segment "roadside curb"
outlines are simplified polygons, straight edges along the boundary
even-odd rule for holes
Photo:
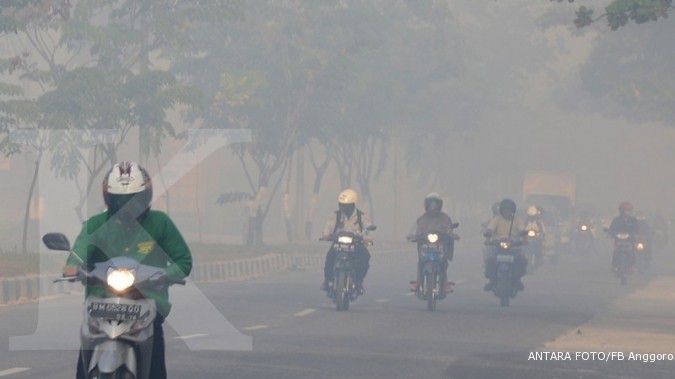
[[[195,265],[189,277],[196,282],[217,282],[240,281],[253,279],[277,272],[282,272],[288,270],[309,268],[323,265],[324,255],[305,254],[301,255],[277,254],[269,254],[248,259],[204,263]],[[8,305],[26,303],[53,296],[72,293],[80,291],[80,283],[61,282],[53,283],[53,281],[61,276],[54,274],[50,275],[31,275],[20,277],[0,278],[0,305]]]
[[[274,273],[292,270],[299,270],[320,267],[324,264],[324,254],[285,254],[272,253],[253,258],[203,263],[194,265],[190,277],[194,282],[209,283],[251,280]],[[55,274],[51,275],[31,275],[20,277],[0,278],[0,305],[7,305],[31,302],[41,299],[80,291],[80,283],[61,282],[55,283],[52,282],[61,276]],[[401,249],[373,250],[372,255],[384,255],[399,251]]]
[[[287,271],[293,269],[301,269],[305,268],[316,267],[323,264],[324,258],[322,255],[300,255],[278,254],[268,254],[257,258],[217,262],[213,262],[195,265],[191,274],[191,278],[196,282],[214,282],[248,280],[264,276],[271,273]]]

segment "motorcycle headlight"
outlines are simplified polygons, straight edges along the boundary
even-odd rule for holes
[[[588,226],[586,225],[582,225],[581,228],[582,231],[586,231],[588,230]]]
[[[342,244],[352,244],[353,242],[353,238],[349,236],[342,236],[338,237],[338,242]]]
[[[439,238],[438,234],[432,233],[427,235],[427,238],[430,243],[436,243],[439,239]]]
[[[626,240],[630,238],[630,235],[627,233],[620,233],[616,235],[616,238],[620,240]]]
[[[129,270],[125,269],[112,269],[108,272],[107,279],[107,284],[117,292],[121,292],[127,289],[132,286],[135,281],[135,276],[133,272]]]
[[[636,245],[636,249],[639,251],[643,251],[645,247],[643,243],[639,243]]]
[[[508,242],[500,242],[500,248],[506,250],[508,250],[510,245],[509,244]]]
[[[527,234],[529,238],[530,237],[535,237],[536,235],[536,231],[532,230],[529,230]]]

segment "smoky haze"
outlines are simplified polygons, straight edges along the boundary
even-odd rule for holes
[[[535,378],[553,367],[566,377],[587,369],[603,378],[625,369],[630,377],[656,377],[673,362],[642,372],[636,366],[549,366],[527,360],[529,350],[590,350],[608,346],[615,350],[672,353],[673,335],[651,318],[666,318],[649,300],[659,299],[672,308],[672,298],[662,294],[675,283],[667,234],[675,214],[675,149],[675,46],[672,2],[604,0],[584,1],[385,1],[177,1],[0,1],[0,198],[4,208],[0,221],[0,279],[60,275],[65,256],[46,252],[40,236],[58,230],[74,240],[87,219],[106,210],[100,184],[117,161],[137,161],[149,171],[155,193],[151,207],[170,216],[191,248],[196,268],[191,277],[210,302],[242,333],[261,338],[249,357],[204,355],[204,370],[170,363],[170,372],[201,377],[292,377],[333,377],[341,368],[329,358],[340,355],[352,364],[343,377],[411,377],[426,373],[456,378],[487,377],[482,358],[498,367],[512,358],[520,364],[514,373]],[[506,197],[516,201],[520,218],[529,205],[540,205],[557,217],[549,232],[545,262],[510,307],[520,309],[506,315],[509,331],[487,335],[499,315],[492,292],[482,292],[485,223],[492,217],[491,206]],[[349,187],[359,192],[358,205],[377,225],[366,295],[353,305],[354,321],[334,317],[332,301],[319,292],[327,243],[318,242],[327,223],[335,222],[338,194]],[[457,282],[457,292],[439,304],[440,315],[420,334],[394,326],[415,323],[425,305],[406,292],[415,275],[415,246],[406,241],[423,211],[425,195],[436,191],[442,197],[444,210],[461,226],[449,278]],[[632,202],[635,214],[666,235],[650,273],[633,276],[624,292],[609,271],[614,243],[605,231],[623,201]],[[573,178],[570,214],[562,216],[548,204],[536,204],[523,189],[528,175]],[[0,317],[28,336],[34,331],[40,308],[23,295],[20,302],[31,309],[0,308]],[[276,255],[293,257],[282,268],[234,276],[223,266]],[[561,253],[581,222],[593,222],[594,254]],[[655,322],[630,329],[618,315],[633,309],[629,300],[648,310],[630,317]],[[40,354],[11,352],[33,376],[50,370],[28,362]],[[422,357],[426,338],[449,352]],[[575,340],[573,332],[587,328],[595,333],[587,340]],[[61,351],[45,357],[46,361],[72,360]],[[631,333],[654,344],[629,345]],[[0,326],[0,349],[11,333]],[[0,358],[0,376],[14,364]],[[454,308],[458,307],[458,324],[448,325]],[[194,331],[187,339],[199,339],[210,331]],[[364,357],[350,356],[351,342]],[[10,302],[8,283],[0,305]],[[67,297],[81,319],[79,302]],[[186,336],[173,335],[169,345]]]

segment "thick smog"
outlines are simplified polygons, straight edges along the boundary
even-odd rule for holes
[[[157,1],[141,0],[0,0],[0,303],[0,378],[155,379],[170,378],[528,378],[537,379],[672,378],[675,371],[675,261],[669,238],[675,216],[675,95],[675,4],[670,0],[542,0],[538,1],[364,0]]]

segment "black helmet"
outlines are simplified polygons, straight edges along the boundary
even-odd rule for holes
[[[516,204],[513,200],[509,199],[505,199],[500,202],[499,209],[499,211],[502,216],[506,217],[505,214],[511,216],[511,217],[515,214],[516,210]]]
[[[443,201],[440,196],[440,195],[434,192],[435,193],[430,193],[425,197],[424,201],[424,205],[425,211],[441,211],[443,206]]]

